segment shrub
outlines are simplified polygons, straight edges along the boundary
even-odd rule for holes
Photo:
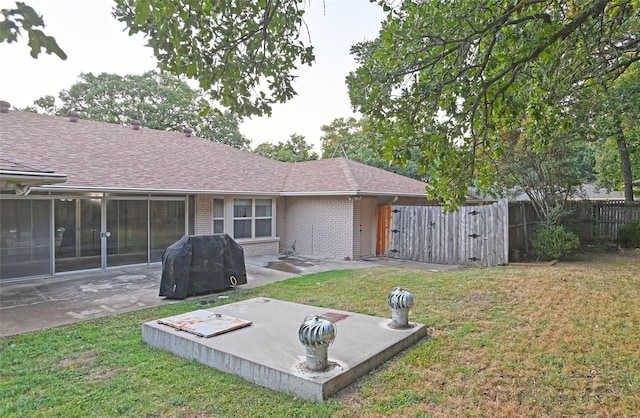
[[[628,248],[640,248],[640,221],[633,221],[618,228],[618,242],[621,247]]]
[[[539,258],[549,260],[559,259],[574,254],[578,249],[580,244],[578,236],[574,233],[566,230],[563,226],[555,226],[545,226],[539,229],[532,240],[532,244]]]

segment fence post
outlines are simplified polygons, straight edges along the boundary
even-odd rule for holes
[[[526,214],[526,210],[525,203],[526,202],[522,201],[520,203],[522,215],[523,231],[524,242],[525,250],[525,254],[529,254],[528,227],[527,229],[528,224]]]

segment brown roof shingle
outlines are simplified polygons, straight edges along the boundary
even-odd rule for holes
[[[131,127],[84,120],[70,122],[68,118],[24,112],[11,111],[0,115],[0,156],[8,161],[17,161],[33,167],[43,167],[67,175],[67,182],[61,187],[84,189],[122,189],[166,191],[241,193],[329,194],[344,193],[424,195],[424,183],[382,170],[342,158],[298,163],[286,163],[272,160],[219,143],[196,137],[187,138],[183,134],[142,128],[135,130]]]
[[[0,170],[9,171],[26,172],[48,174],[54,172],[51,170],[41,168],[37,168],[18,161],[12,160],[7,159],[0,156]],[[0,143],[0,151],[1,149],[1,141]]]
[[[363,194],[392,194],[425,196],[425,183],[371,166],[342,158],[317,160],[293,164],[287,178],[283,192],[293,194],[297,193],[328,192],[346,193],[351,192],[359,192]]]

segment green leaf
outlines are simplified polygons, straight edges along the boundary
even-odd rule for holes
[[[417,144],[424,155],[418,161],[422,170],[429,175],[428,193],[452,207],[464,200],[468,186],[505,188],[501,180],[515,186],[542,189],[540,207],[574,192],[581,179],[588,177],[573,158],[584,138],[577,134],[574,121],[577,101],[592,102],[581,90],[593,92],[595,85],[608,85],[640,57],[640,45],[635,41],[640,35],[640,2],[625,3],[624,7],[613,1],[574,3],[570,8],[561,2],[523,2],[514,7],[514,3],[434,0],[430,1],[407,0],[394,5],[376,40],[356,44],[351,50],[359,67],[347,77],[350,98],[355,109],[369,118],[383,136],[383,146],[391,150],[384,156],[393,161],[404,162],[413,157],[407,151]],[[519,140],[515,145],[510,143],[512,133]],[[531,173],[540,173],[535,182]]]

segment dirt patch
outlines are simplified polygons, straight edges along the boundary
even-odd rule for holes
[[[57,362],[56,366],[60,368],[73,370],[86,369],[94,366],[95,360],[99,355],[95,352],[89,351],[91,352],[82,353],[76,356],[69,357],[62,359]]]
[[[91,351],[62,359],[57,362],[56,366],[62,369],[78,371],[85,375],[90,381],[101,382],[107,382],[113,379],[115,372],[107,368],[101,367],[96,365],[96,360],[99,355],[95,352]]]
[[[89,377],[90,380],[96,382],[107,382],[112,380],[115,375],[115,372],[111,370],[107,369],[95,369],[90,372]]]

